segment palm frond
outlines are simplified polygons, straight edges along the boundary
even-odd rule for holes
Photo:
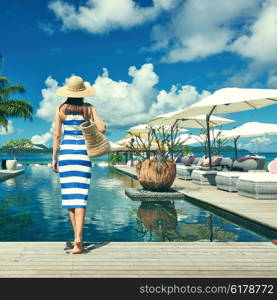
[[[8,121],[0,112],[0,125],[2,125],[6,131],[7,133],[8,129]]]
[[[10,99],[8,100],[1,100],[0,103],[0,115],[4,115],[5,117],[16,118],[22,118],[25,120],[27,119],[32,120],[32,115],[33,109],[32,104],[24,100],[16,100]]]
[[[0,76],[0,90],[1,90],[8,86],[9,82],[8,78],[3,76]]]
[[[24,86],[20,84],[16,84],[16,85],[9,86],[1,89],[0,87],[0,100],[9,98],[10,96],[14,94],[19,93],[21,94],[25,92],[25,90]]]

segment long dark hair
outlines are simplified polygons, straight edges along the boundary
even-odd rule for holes
[[[65,105],[66,105],[65,114],[83,114],[84,108],[84,107],[89,106],[90,106],[90,104],[84,102],[84,98],[67,98],[66,101],[59,106],[59,111]]]

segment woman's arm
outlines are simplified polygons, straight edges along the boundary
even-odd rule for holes
[[[60,116],[60,112],[57,110],[55,117],[54,126],[53,146],[52,164],[52,168],[54,172],[58,172],[57,163],[57,155],[59,151],[60,146],[61,136],[62,122]]]
[[[97,112],[94,106],[92,106],[91,109],[92,113],[92,117],[99,131],[104,134],[106,131],[106,125]]]

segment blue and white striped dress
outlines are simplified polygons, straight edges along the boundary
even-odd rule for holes
[[[63,121],[64,131],[64,136],[61,145],[58,160],[58,166],[60,177],[62,203],[62,207],[67,209],[74,208],[86,208],[91,176],[91,170],[92,164],[87,152],[85,141],[80,125],[84,120],[84,115],[68,114],[65,121]]]

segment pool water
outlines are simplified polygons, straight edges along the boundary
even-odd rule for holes
[[[235,224],[229,222],[203,209],[197,207],[185,201],[145,202],[132,201],[124,193],[124,187],[135,187],[140,185],[137,181],[127,176],[120,174],[109,167],[102,167],[94,165],[92,172],[92,178],[89,196],[84,229],[84,240],[90,242],[129,241],[208,241],[267,241],[267,239]],[[73,236],[67,210],[61,208],[59,174],[53,173],[47,165],[40,166],[25,166],[25,173],[0,183],[0,241],[71,241]]]

